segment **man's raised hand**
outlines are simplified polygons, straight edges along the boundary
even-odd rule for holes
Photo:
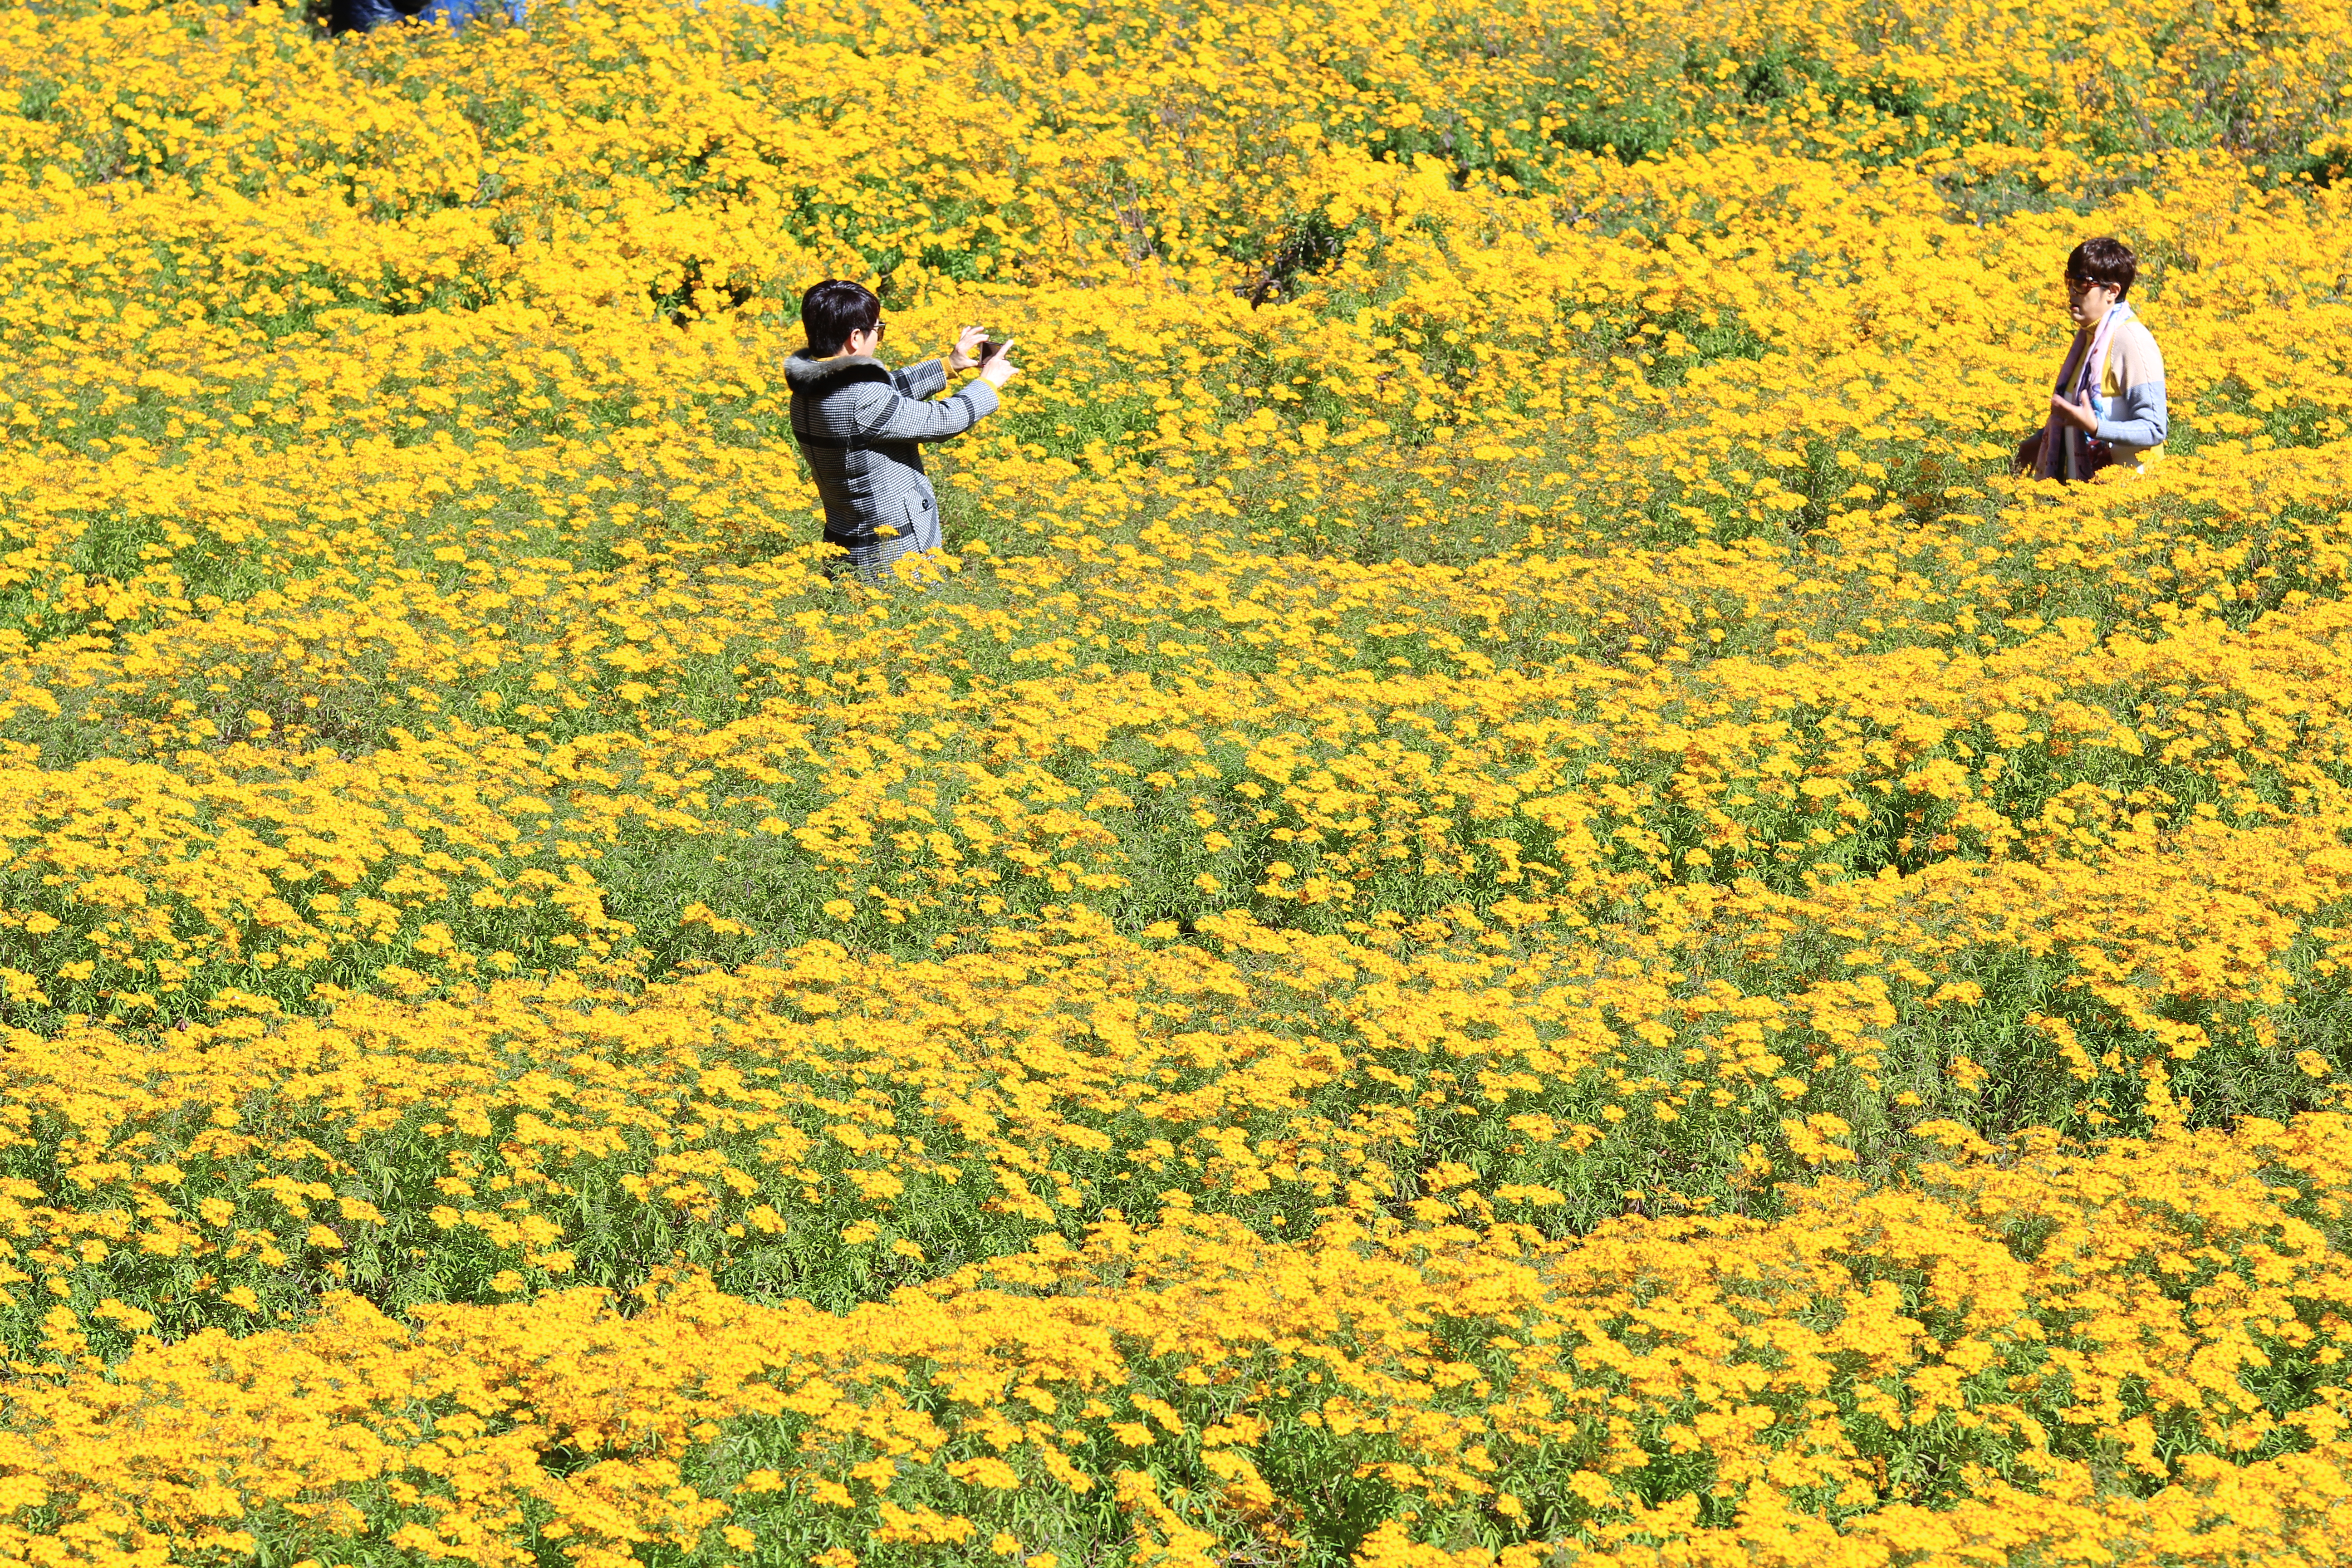
[[[960,329],[956,344],[947,358],[947,367],[954,372],[971,369],[980,363],[977,353],[979,347],[986,339],[985,330],[978,326],[964,326]]]
[[[995,345],[994,353],[981,365],[981,378],[987,381],[994,387],[1001,388],[1020,371],[1010,360],[1009,352],[1014,340],[1007,338]]]

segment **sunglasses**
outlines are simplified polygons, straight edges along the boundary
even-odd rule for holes
[[[2114,286],[2100,280],[2079,278],[2069,275],[2064,280],[2069,294],[2081,294],[2094,288],[2105,288]]]

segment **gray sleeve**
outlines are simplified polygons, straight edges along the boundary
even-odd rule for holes
[[[931,398],[946,388],[947,373],[942,361],[935,359],[903,368],[891,375],[892,384],[902,395],[919,400]]]
[[[2153,447],[2166,441],[2168,426],[2165,383],[2157,380],[2127,387],[2112,402],[2108,415],[2100,420],[2095,433],[2097,438],[2137,447]]]
[[[892,394],[877,395],[860,414],[860,435],[866,439],[884,442],[940,441],[960,435],[999,405],[995,388],[985,381],[974,379],[951,396],[931,403]]]

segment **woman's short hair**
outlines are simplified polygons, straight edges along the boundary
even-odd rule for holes
[[[829,278],[814,285],[803,293],[800,315],[811,351],[820,356],[839,353],[853,333],[872,330],[880,321],[881,305],[877,294],[857,282]]]
[[[2070,278],[2116,286],[2118,300],[2126,296],[2137,278],[2137,258],[2131,249],[2114,237],[2103,237],[2081,242],[2070,252],[2065,271]]]

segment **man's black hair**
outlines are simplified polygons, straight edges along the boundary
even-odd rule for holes
[[[2116,238],[2103,237],[2081,242],[2069,254],[2065,272],[2070,278],[2116,286],[2118,300],[2126,296],[2137,275],[2137,261],[2135,253]]]
[[[872,330],[880,321],[881,304],[877,295],[858,282],[830,278],[814,284],[804,292],[800,314],[811,353],[822,358],[841,352],[852,333]]]

